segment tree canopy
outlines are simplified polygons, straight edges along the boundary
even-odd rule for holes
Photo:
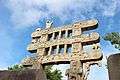
[[[112,33],[108,33],[104,36],[104,40],[112,42],[110,43],[115,46],[115,48],[119,49],[120,51],[120,33],[118,32],[110,32]]]
[[[13,71],[20,71],[26,68],[22,67],[24,66],[16,65],[11,66],[13,67],[8,67],[8,70]]]
[[[56,69],[52,71],[52,65],[48,66],[45,66],[45,71],[47,78],[47,79],[52,80],[61,80],[62,76],[62,72],[61,71]]]

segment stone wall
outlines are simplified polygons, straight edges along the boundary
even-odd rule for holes
[[[116,54],[109,56],[108,61],[108,68],[109,76],[109,80],[120,80],[120,53],[118,54]]]
[[[28,70],[18,71],[6,71],[8,70],[4,71],[0,71],[0,80],[47,80],[43,71],[39,69],[28,69],[30,70],[26,69]]]

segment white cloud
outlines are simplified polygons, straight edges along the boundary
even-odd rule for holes
[[[119,0],[108,0],[110,1],[106,0],[105,1],[102,6],[103,10],[103,15],[108,16],[114,16],[115,15],[117,11],[116,11],[119,4]]]
[[[3,68],[5,67],[1,68],[0,66],[0,70],[7,70],[7,68]]]
[[[38,24],[39,19],[44,15],[44,16],[46,15],[42,12],[38,11],[34,9],[33,10],[31,9],[29,10],[28,10],[25,12],[19,13],[21,12],[17,13],[17,12],[13,14],[15,15],[10,16],[13,18],[11,18],[13,22],[16,26],[25,26],[29,25],[29,26],[34,24]]]
[[[114,16],[116,12],[116,10],[118,3],[119,0],[114,0],[104,1],[104,2],[100,0],[69,0],[28,0],[7,0],[6,5],[9,9],[11,12],[11,20],[13,24],[17,27],[21,27],[24,26],[28,27],[35,24],[38,24],[40,20],[44,18],[48,18],[52,16],[52,17],[56,16],[60,18],[63,23],[67,20],[70,20],[75,21],[79,19],[79,20],[88,18],[92,18],[96,17],[97,12],[93,9],[96,8],[100,11],[102,11],[100,15],[110,16]]]

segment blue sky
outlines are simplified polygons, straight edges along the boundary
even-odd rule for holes
[[[120,6],[120,0],[28,0],[0,0],[0,33],[1,31],[0,38],[0,52],[1,50],[0,57],[0,69],[4,69],[11,65],[18,63],[26,56],[31,54],[26,50],[27,45],[30,43],[31,39],[30,35],[37,27],[44,28],[46,19],[49,19],[53,21],[55,27],[60,26],[67,24],[73,23],[77,21],[95,18],[98,19],[99,23],[99,27],[95,31],[99,32],[101,36],[109,32],[120,32],[120,9],[119,4]],[[88,79],[95,80],[103,80],[101,79],[107,80],[108,78],[107,71],[104,65],[100,68],[96,67],[98,66],[93,67],[91,71],[90,78]],[[113,54],[119,51],[114,48],[108,41],[104,41],[102,38],[100,42],[104,56],[109,56],[107,55]],[[105,64],[106,61],[104,59],[102,63]]]

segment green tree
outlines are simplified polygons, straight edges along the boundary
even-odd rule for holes
[[[120,33],[118,32],[110,32],[112,33],[108,33],[104,36],[104,40],[112,42],[110,43],[115,46],[115,48],[119,49],[120,51]]]
[[[61,71],[56,69],[57,70],[52,70],[52,65],[48,65],[50,66],[45,66],[45,68],[44,69],[48,80],[61,80],[62,76],[62,72]],[[20,71],[25,69],[25,67],[19,65],[15,65],[11,67],[8,67],[8,70],[13,71]]]
[[[56,70],[58,69],[52,71],[52,65],[48,65],[50,66],[45,66],[45,72],[48,80],[61,80],[62,76],[62,72],[60,70]]]
[[[17,65],[15,65],[11,67],[8,67],[8,70],[13,71],[20,71],[26,68],[22,67],[24,66]]]

